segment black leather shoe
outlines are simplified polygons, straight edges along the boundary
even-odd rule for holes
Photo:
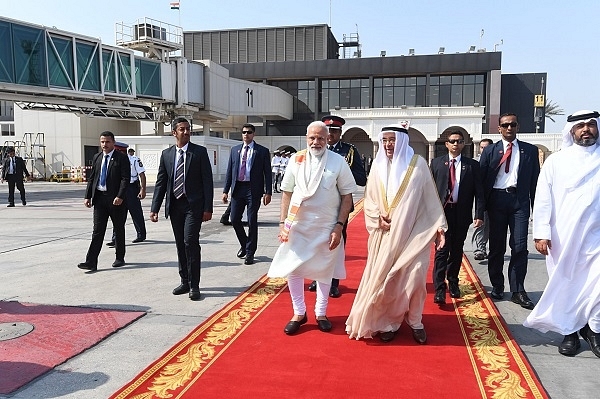
[[[245,258],[247,254],[246,250],[244,249],[246,248],[240,248],[240,249],[237,254],[237,257],[240,258]]]
[[[338,287],[334,286],[331,286],[330,289],[329,296],[333,298],[338,298],[342,295],[341,294]]]
[[[565,356],[574,356],[577,352],[581,345],[577,332],[573,333],[565,336],[564,339],[557,349],[559,353]]]
[[[440,289],[441,290],[437,290],[434,296],[434,303],[441,305],[446,304],[446,292],[444,288],[444,290]]]
[[[413,329],[413,337],[416,342],[422,345],[423,344],[425,344],[427,340],[427,336],[425,330],[423,329]]]
[[[461,292],[459,287],[457,283],[448,282],[450,283],[448,284],[449,288],[450,296],[453,298],[460,298],[461,296]]]
[[[316,291],[317,287],[317,281],[313,281],[309,284],[308,289],[309,291],[314,292]]]
[[[223,215],[220,220],[220,223],[224,225],[231,225],[231,222],[229,220],[229,215]]]
[[[27,205],[27,203],[24,199],[24,201],[22,201],[22,205],[25,206]]]
[[[194,301],[200,300],[201,298],[201,294],[198,288],[194,288],[190,290],[189,294],[189,298]]]
[[[586,324],[579,332],[582,338],[589,344],[590,348],[595,355],[600,358],[600,333],[595,333],[588,327],[590,326]]]
[[[145,238],[139,237],[135,238],[137,239],[132,240],[132,243],[137,243],[145,241]]]
[[[6,206],[9,207],[15,207],[15,204],[14,203],[10,203]]]
[[[109,241],[111,242],[107,242],[105,245],[112,248],[113,246],[114,248],[116,244],[115,241]]]
[[[504,297],[504,288],[502,287],[493,287],[490,293],[490,297],[497,300],[502,300]]]
[[[329,321],[327,317],[324,318],[326,319],[317,319],[318,328],[323,332],[328,332],[332,329],[332,325],[330,321]]]
[[[190,292],[190,289],[188,284],[183,284],[183,283],[181,284],[173,290],[173,295],[181,295]]]
[[[86,262],[82,262],[77,265],[78,268],[85,270],[92,271],[96,271],[97,269],[97,265]]]
[[[112,267],[121,267],[125,265],[126,264],[124,260],[120,259],[117,259],[113,262]]]
[[[303,318],[299,321],[292,321],[288,322],[284,329],[285,334],[290,335],[294,334],[299,330],[300,326],[306,323],[307,321],[307,315],[305,314]]]
[[[389,342],[393,340],[394,339],[397,332],[395,331],[385,331],[387,332],[383,332],[379,333],[379,339],[383,342]]]
[[[245,265],[250,265],[254,264],[254,256],[249,254],[247,254],[245,259],[244,262]]]
[[[477,252],[475,253],[474,254],[474,259],[479,261],[480,260],[484,260],[486,258],[486,254],[482,252]]]
[[[517,304],[526,309],[532,310],[535,306],[535,304],[530,300],[525,291],[520,291],[522,292],[513,292],[511,299],[512,302]]]

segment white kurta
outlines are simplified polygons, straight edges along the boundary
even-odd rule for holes
[[[540,300],[523,324],[527,327],[535,328],[543,332],[552,331],[567,335],[580,330],[587,322],[593,331],[600,332],[600,211],[600,147],[587,148],[574,145],[551,155],[543,165],[538,181],[533,214],[533,239],[550,239],[552,247],[546,259],[549,280]]]
[[[355,192],[357,188],[351,171],[344,158],[334,152],[328,152],[327,160],[320,183],[313,196],[305,200],[301,204],[290,229],[288,240],[280,245],[274,257],[268,272],[268,277],[286,277],[293,271],[296,275],[329,284],[332,278],[345,278],[344,259],[345,255],[343,243],[331,252],[329,249],[329,242],[331,233],[338,219],[341,201],[341,195],[346,195]],[[300,165],[296,162],[296,154],[290,158],[281,186],[282,191],[293,192],[291,203],[301,194],[295,188]]]

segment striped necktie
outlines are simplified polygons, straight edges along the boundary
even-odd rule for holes
[[[178,199],[182,197],[184,193],[184,153],[182,149],[179,149],[179,156],[177,164],[175,177],[174,184],[174,188],[173,192],[176,199]]]

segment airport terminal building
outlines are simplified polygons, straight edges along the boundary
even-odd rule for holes
[[[242,125],[249,121],[257,126],[256,140],[273,150],[282,145],[303,148],[306,125],[331,112],[346,119],[341,139],[355,144],[364,155],[374,154],[378,134],[382,126],[409,120],[410,145],[428,161],[445,152],[444,141],[450,130],[461,130],[467,139],[465,155],[474,156],[479,141],[487,134],[497,140],[497,118],[503,112],[513,112],[519,115],[524,140],[536,143],[541,148],[541,157],[554,150],[560,141],[552,135],[534,134],[544,132],[543,108],[534,107],[534,96],[545,95],[546,74],[501,74],[501,52],[471,48],[463,53],[446,54],[441,47],[438,54],[420,55],[411,50],[405,55],[362,58],[358,34],[337,40],[327,25],[318,25],[203,31],[183,31],[178,27],[145,18],[130,26],[117,26],[117,46],[108,46],[93,38],[21,22],[0,18],[0,34],[12,38],[12,47],[0,49],[0,64],[22,63],[25,68],[39,67],[38,75],[46,78],[31,81],[33,74],[0,75],[0,119],[3,143],[18,142],[34,163],[44,162],[44,170],[55,171],[62,165],[87,165],[98,148],[98,134],[104,130],[111,130],[133,147],[144,162],[151,179],[161,150],[172,143],[168,121],[176,114],[192,119],[196,142],[206,146],[213,159],[213,173],[219,181],[225,172],[229,150],[239,140]],[[24,37],[40,48],[35,60],[18,44]],[[171,55],[180,50],[184,57]]]

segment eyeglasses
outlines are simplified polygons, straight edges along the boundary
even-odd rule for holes
[[[505,129],[509,127],[509,126],[513,128],[517,127],[518,123],[516,122],[512,122],[510,123],[506,123],[500,124],[501,127]]]
[[[447,141],[449,142],[448,143],[452,144],[456,144],[456,143],[460,144],[464,144],[464,139],[451,139]]]
[[[254,134],[254,132],[249,130],[245,131],[242,131],[242,134]]]

